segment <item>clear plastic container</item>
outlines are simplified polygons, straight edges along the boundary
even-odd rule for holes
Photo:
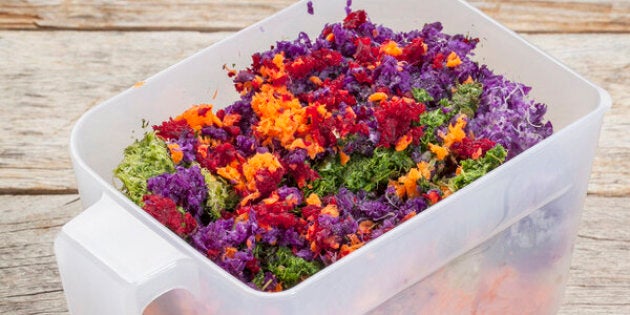
[[[550,314],[556,312],[561,302],[603,115],[612,103],[608,94],[463,1],[451,0],[416,1],[400,0],[391,4],[374,0],[355,1],[353,8],[366,10],[374,21],[399,30],[417,29],[427,22],[442,21],[447,33],[462,33],[482,39],[475,57],[496,71],[533,87],[532,97],[549,105],[547,118],[554,122],[555,134],[468,186],[291,289],[276,294],[255,291],[221,269],[140,209],[115,188],[112,171],[122,158],[123,148],[142,135],[141,120],[160,122],[194,104],[211,102],[220,109],[238,98],[221,65],[226,64],[247,67],[253,52],[266,49],[277,40],[295,38],[299,30],[316,35],[326,23],[343,19],[345,0],[314,0],[315,15],[309,15],[303,1],[208,48],[147,80],[142,87],[131,89],[93,108],[78,121],[72,133],[71,154],[85,211],[63,227],[55,242],[55,250],[70,311],[74,314],[442,314]]]

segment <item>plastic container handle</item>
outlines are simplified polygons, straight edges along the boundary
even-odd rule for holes
[[[184,289],[197,296],[199,286],[197,269],[189,257],[183,254],[104,193],[99,200],[63,227],[55,242],[55,251],[70,313],[75,314],[109,315],[114,314],[142,314],[147,305],[159,296],[174,289]]]

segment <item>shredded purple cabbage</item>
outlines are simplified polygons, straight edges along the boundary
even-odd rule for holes
[[[172,199],[177,205],[182,207],[189,212],[199,221],[204,212],[204,204],[208,193],[204,178],[199,167],[195,165],[189,168],[178,166],[173,174],[167,173],[150,178],[147,183],[147,187],[149,191],[155,194]]]

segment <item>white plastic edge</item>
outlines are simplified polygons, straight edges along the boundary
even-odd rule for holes
[[[468,7],[503,30],[514,35],[525,44],[546,57],[597,90],[600,98],[599,103],[594,110],[557,132],[564,133],[569,132],[583,120],[589,120],[596,116],[602,115],[612,106],[612,99],[607,91],[594,84],[536,46],[527,41],[514,32],[488,16],[483,12],[462,0],[455,0]],[[123,195],[115,190],[111,184],[99,176],[92,168],[88,167],[80,155],[77,146],[78,132],[87,117],[95,113],[109,102],[118,98],[123,97],[133,89],[128,89],[122,93],[90,109],[80,118],[72,129],[70,143],[70,152],[76,167],[83,169],[86,173],[100,184],[117,194]],[[205,264],[225,275],[238,287],[253,295],[268,298],[280,298],[292,296],[301,285],[285,291],[274,293],[260,292],[249,287],[232,277],[209,260],[202,260]],[[484,180],[492,181],[493,175],[505,168],[505,165],[493,171],[469,186],[467,190],[473,189],[474,185],[481,185]],[[544,146],[543,144],[553,139],[554,135],[522,153],[513,160],[526,158],[530,151],[537,150]],[[187,60],[185,59],[148,78],[146,82],[163,75]],[[383,242],[390,238],[395,238],[397,233],[393,230],[373,242]],[[311,278],[316,278],[333,271],[334,265],[321,271]],[[295,6],[303,5],[308,0],[302,0],[284,9],[276,14],[281,14]],[[242,30],[241,32],[257,27],[272,17],[268,17]],[[215,45],[231,39],[241,33],[238,32],[214,44]],[[190,247],[187,253],[202,258],[200,254]],[[210,46],[189,57],[202,53]],[[447,203],[434,206],[434,208],[439,208]],[[424,216],[430,215],[431,211],[427,211]],[[346,263],[346,261],[341,261],[336,264]],[[131,214],[123,209],[127,214]],[[147,224],[142,226],[147,228]]]
[[[63,289],[80,288],[82,292],[65,292],[72,313],[84,313],[84,309],[78,310],[73,306],[78,305],[82,307],[103,306],[102,301],[105,297],[92,292],[106,292],[110,301],[105,309],[90,310],[91,314],[109,314],[113,311],[119,314],[140,314],[144,308],[156,298],[168,291],[179,288],[184,289],[196,296],[199,291],[198,276],[196,268],[190,257],[182,253],[136,218],[105,193],[100,199],[64,226],[55,239],[55,253],[58,260],[65,260],[65,264],[60,264],[60,269],[66,268],[65,272],[61,272]],[[86,269],[90,275],[75,276],[73,267]],[[96,283],[95,279],[101,280]]]

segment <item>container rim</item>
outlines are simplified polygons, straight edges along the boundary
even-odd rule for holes
[[[342,266],[362,257],[362,253],[366,252],[384,242],[390,242],[400,237],[406,230],[403,226],[409,226],[417,222],[429,220],[459,197],[469,193],[477,187],[509,170],[509,166],[545,148],[547,144],[563,134],[570,133],[574,128],[578,128],[581,122],[603,114],[611,108],[612,100],[608,92],[585,78],[555,58],[487,15],[464,0],[453,0],[458,2],[475,12],[501,30],[510,33],[517,39],[566,71],[591,87],[598,93],[599,102],[595,108],[576,120],[559,130],[555,131],[551,136],[525,151],[447,198],[434,205],[429,207],[421,213],[377,238],[369,242],[346,257],[321,270],[293,287],[280,292],[265,292],[256,290],[248,286],[207,258],[183,240],[155,220],[97,173],[84,159],[80,151],[79,144],[80,132],[91,116],[96,115],[111,103],[126,97],[134,88],[129,88],[113,97],[91,108],[83,114],[75,124],[71,131],[69,151],[76,168],[83,170],[103,188],[103,192],[115,196],[117,201],[122,201],[126,205],[125,209],[134,209],[131,214],[137,217],[142,217],[141,221],[154,231],[158,232],[171,244],[182,250],[201,263],[217,272],[227,280],[248,294],[261,299],[280,299],[289,298],[299,293],[305,287],[321,278],[326,276]],[[305,6],[308,0],[301,0],[264,19],[257,22],[197,52],[149,77],[144,82],[148,83],[169,74],[172,69],[188,62],[188,60],[202,54],[214,46],[233,39],[246,31],[259,28],[263,24],[279,15],[285,14],[299,6]]]

